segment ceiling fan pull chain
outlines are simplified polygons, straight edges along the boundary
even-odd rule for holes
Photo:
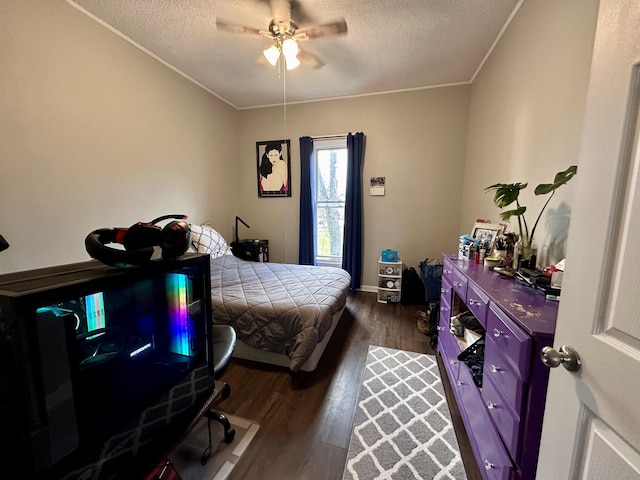
[[[287,138],[286,133],[287,128],[286,115],[286,70],[285,72],[283,68],[283,138],[285,139]]]

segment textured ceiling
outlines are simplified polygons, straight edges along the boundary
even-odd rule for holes
[[[296,0],[292,5],[292,18],[300,28],[344,18],[348,26],[347,35],[312,39],[301,43],[301,47],[322,60],[326,65],[317,70],[304,65],[290,71],[268,65],[261,52],[272,44],[269,39],[254,35],[230,33],[216,29],[216,17],[251,27],[266,30],[272,17],[269,0],[66,0],[71,4],[235,107],[246,108],[278,104],[318,100],[470,82],[521,0]]]

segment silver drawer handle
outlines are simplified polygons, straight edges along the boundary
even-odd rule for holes
[[[446,274],[451,274],[452,272],[452,271],[445,269],[443,269],[443,273]]]
[[[472,305],[478,304],[479,306],[480,302],[476,301],[473,299],[469,299],[469,304]]]
[[[442,331],[446,330],[446,328],[442,326],[438,325],[437,328],[438,331]]]
[[[491,372],[493,373],[497,373],[501,370],[500,369],[498,366],[492,365],[490,367]]]
[[[465,384],[461,381],[457,381],[457,386],[464,386]]]
[[[490,462],[489,460],[485,459],[484,462],[484,466],[486,470],[491,470],[495,468],[495,465]]]
[[[490,410],[498,407],[497,406],[497,405],[490,401],[487,401],[487,408]]]
[[[459,363],[455,360],[451,359],[449,360],[451,365],[456,365]]]
[[[493,336],[497,338],[498,337],[499,337],[504,333],[502,332],[496,328],[494,328],[493,331]]]

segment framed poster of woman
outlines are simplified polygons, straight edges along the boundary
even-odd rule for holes
[[[276,140],[260,142],[256,142],[258,197],[291,197],[290,148],[290,140]]]

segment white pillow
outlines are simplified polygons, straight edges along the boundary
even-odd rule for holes
[[[222,255],[231,254],[231,250],[226,241],[215,229],[208,225],[199,225],[191,224],[191,242],[193,246],[198,253],[208,253],[212,258],[216,258]]]

